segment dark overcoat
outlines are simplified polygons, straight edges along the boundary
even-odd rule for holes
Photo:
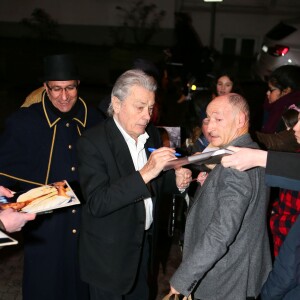
[[[84,101],[79,98],[75,115],[71,118],[60,118],[50,107],[50,102],[43,98],[42,102],[34,104],[27,108],[21,108],[8,118],[5,129],[0,138],[0,184],[5,186],[24,190],[45,184],[51,183],[65,179],[70,183],[76,194],[80,197],[77,168],[78,164],[75,144],[78,138],[85,129],[101,121],[101,117],[96,111],[87,107]],[[84,283],[80,282],[77,259],[77,251],[80,216],[80,206],[56,210],[51,213],[37,216],[36,220],[27,224],[24,229],[24,261],[23,294],[23,300],[57,299],[66,300],[85,299],[88,290]]]

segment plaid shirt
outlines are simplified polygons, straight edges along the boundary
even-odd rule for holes
[[[300,212],[300,191],[293,191],[284,189],[280,189],[279,197],[278,201],[274,202],[272,209],[272,214],[270,219],[270,223],[271,231],[273,236],[274,252],[275,257],[277,256],[280,248],[285,238],[292,226],[296,220]]]

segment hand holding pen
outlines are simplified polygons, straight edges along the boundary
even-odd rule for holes
[[[148,148],[148,151],[151,153],[156,150],[158,149],[156,148]],[[175,152],[174,154],[176,157],[180,157],[182,155],[179,153]]]
[[[171,148],[167,147],[162,147],[157,149],[149,148],[147,150],[152,153],[151,154],[148,159],[147,163],[145,165],[140,171],[141,176],[142,176],[145,183],[147,183],[154,178],[159,175],[159,174],[164,168],[169,161],[177,159],[175,155],[175,150]]]

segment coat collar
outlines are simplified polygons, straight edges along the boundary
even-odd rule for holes
[[[252,139],[249,133],[247,133],[238,137],[231,142],[227,145],[221,148],[226,148],[231,145],[233,146],[244,147],[248,146],[249,148],[252,144],[252,148],[256,148],[258,147],[257,145]]]
[[[129,149],[125,140],[123,136],[117,126],[113,118],[108,118],[105,122],[106,131],[108,139],[107,139],[110,147],[114,155],[117,164],[122,175],[134,172],[135,171],[134,166]],[[149,147],[155,147],[159,146],[154,144],[152,136],[147,127],[146,132],[150,135],[146,142],[145,147],[146,149]],[[147,157],[151,154],[147,151],[146,151]]]
[[[51,110],[47,105],[45,99],[45,97],[46,93],[43,93],[42,100],[42,105],[44,114],[50,128],[51,128],[57,124],[61,119],[61,118],[51,111]],[[80,124],[82,127],[86,127],[87,119],[87,108],[86,104],[83,99],[79,97],[77,101],[81,102],[80,103],[80,107],[76,115],[72,120],[73,120]]]

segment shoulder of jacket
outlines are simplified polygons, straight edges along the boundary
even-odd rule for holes
[[[92,137],[96,136],[101,135],[107,130],[105,124],[106,120],[104,120],[85,130],[82,135],[86,137]]]
[[[20,108],[11,114],[8,118],[9,119],[16,121],[20,121],[29,119],[32,120],[36,117],[40,117],[39,118],[44,115],[42,109],[42,105],[41,107],[40,103],[36,103],[38,104],[34,104],[29,107]]]

